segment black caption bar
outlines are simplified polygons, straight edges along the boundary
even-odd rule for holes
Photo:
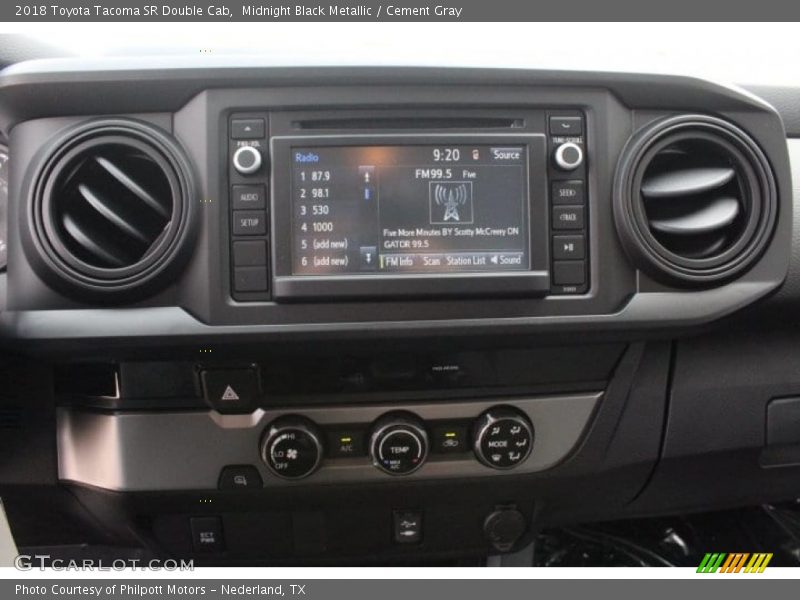
[[[207,22],[329,21],[354,22],[382,21],[393,22],[448,21],[496,22],[507,21],[738,21],[788,21],[800,18],[800,4],[779,0],[760,0],[756,2],[744,0],[671,0],[667,2],[644,2],[640,0],[534,0],[447,0],[427,2],[420,0],[373,1],[369,0],[327,2],[285,1],[209,0],[199,2],[176,0],[157,1],[109,0],[41,0],[37,2],[14,2],[7,3],[0,3],[0,19],[7,22],[75,22],[184,21]]]
[[[687,579],[646,580],[612,580],[497,579],[491,580],[457,579],[447,580],[304,580],[284,581],[252,580],[246,581],[167,579],[108,580],[98,579],[89,580],[65,579],[60,581],[44,579],[12,580],[0,581],[0,597],[39,600],[80,600],[99,597],[104,600],[165,600],[202,598],[212,600],[240,597],[269,599],[280,598],[299,600],[351,600],[365,598],[380,598],[384,600],[405,600],[412,598],[435,600],[454,597],[464,600],[485,600],[489,598],[519,598],[542,597],[588,598],[603,594],[602,590],[628,598],[646,596],[651,600],[670,600],[697,592],[699,580],[707,580],[711,575],[695,575]],[[743,575],[734,579],[717,577],[715,582],[702,584],[706,589],[713,584],[713,593],[735,600],[751,598],[753,593],[778,595],[796,593],[795,581],[770,578],[745,579]]]

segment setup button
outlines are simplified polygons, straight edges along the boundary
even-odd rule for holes
[[[260,210],[237,210],[233,212],[233,231],[234,235],[264,235],[266,232],[266,215],[264,211]]]

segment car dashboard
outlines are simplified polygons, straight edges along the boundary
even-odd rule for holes
[[[4,430],[0,490],[20,546],[145,548],[154,555],[193,558],[203,564],[400,564],[472,559],[518,551],[544,526],[688,512],[794,499],[800,491],[800,379],[797,374],[798,232],[794,219],[800,151],[799,89],[742,88],[679,76],[505,69],[373,67],[279,67],[254,62],[54,59],[18,63],[0,73],[0,126],[8,137],[7,268],[0,276]],[[60,522],[45,534],[34,515]]]

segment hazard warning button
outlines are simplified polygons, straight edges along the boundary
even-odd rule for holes
[[[257,371],[251,367],[241,369],[209,369],[201,371],[201,377],[204,396],[208,404],[220,413],[231,414],[252,412],[258,406],[259,392],[259,384]]]

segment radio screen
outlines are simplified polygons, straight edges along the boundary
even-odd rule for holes
[[[327,275],[477,272],[526,270],[530,269],[527,149],[526,145],[451,145],[343,146],[296,147],[292,149],[293,180],[292,259],[294,275]]]

